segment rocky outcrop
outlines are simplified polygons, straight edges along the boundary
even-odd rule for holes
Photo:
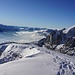
[[[44,38],[38,41],[38,46],[42,47],[44,44],[46,40],[46,38]]]
[[[66,34],[64,32],[65,29],[62,29],[62,30],[54,30],[49,33],[49,35],[45,38],[41,40],[38,42],[40,46],[43,46],[44,45],[47,48],[52,50],[56,50],[62,53],[67,54],[72,56],[72,55],[75,55],[75,37],[74,36],[75,36],[75,27],[71,29],[68,29]],[[59,46],[59,48],[57,49],[58,46]],[[62,45],[60,48],[60,45]],[[63,44],[63,45],[62,44]]]
[[[69,38],[67,38],[65,42],[65,47],[71,47],[69,48],[75,47],[75,38],[73,37]]]
[[[60,31],[56,30],[52,32],[46,37],[45,44],[45,46],[51,49],[55,49],[56,46],[64,42],[65,38],[65,36],[62,31],[63,30]]]

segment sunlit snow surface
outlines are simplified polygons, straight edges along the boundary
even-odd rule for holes
[[[44,47],[39,47],[35,45],[31,44],[27,45],[28,44],[16,44],[12,43],[14,44],[9,44],[5,50],[2,54],[1,58],[0,59],[4,57],[5,57],[8,62],[0,65],[0,75],[75,75],[75,67],[74,63],[75,65],[75,60],[74,60],[75,58],[64,54],[58,53],[54,51],[49,50]],[[17,59],[14,59],[13,53],[16,53],[22,56],[22,58],[18,57],[19,58],[15,57]],[[15,60],[13,61],[9,60],[9,57],[11,57],[10,59],[14,60],[13,59]]]

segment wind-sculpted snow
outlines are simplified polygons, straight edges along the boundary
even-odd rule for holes
[[[15,60],[20,59],[26,57],[24,58],[29,57],[35,55],[41,52],[39,51],[35,48],[28,45],[23,44],[25,45],[21,44],[9,44],[1,55],[1,57],[0,58],[2,63],[3,63]]]

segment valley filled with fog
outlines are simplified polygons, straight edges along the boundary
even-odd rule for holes
[[[30,42],[37,41],[45,37],[43,34],[43,36],[38,33],[40,31],[35,31],[31,32],[27,31],[21,31],[17,32],[0,32],[0,43],[7,42],[19,42],[26,43]]]

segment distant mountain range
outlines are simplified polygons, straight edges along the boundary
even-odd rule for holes
[[[1,24],[0,25],[0,32],[4,32],[11,31],[30,31],[41,30],[45,30],[47,28],[40,28],[34,27],[36,28],[31,27],[27,27],[17,26],[9,26]]]
[[[0,32],[4,32],[11,31],[19,31],[19,27],[15,26],[9,26],[1,24],[0,25]]]

